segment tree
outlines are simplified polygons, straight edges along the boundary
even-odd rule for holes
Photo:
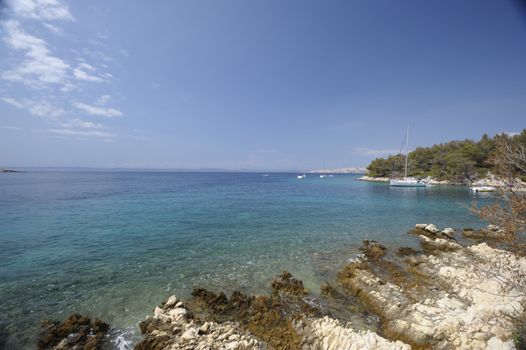
[[[520,135],[511,138],[505,135],[498,135],[495,139],[495,148],[488,161],[492,165],[494,173],[502,182],[502,186],[498,187],[495,193],[495,203],[481,208],[479,208],[475,202],[472,210],[478,215],[492,224],[498,225],[503,231],[505,240],[516,243],[517,235],[526,231],[526,196],[521,179],[526,178],[526,129]]]

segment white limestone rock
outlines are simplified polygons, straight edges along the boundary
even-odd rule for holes
[[[376,276],[370,271],[360,269],[356,270],[349,285],[360,290],[359,297],[369,305],[385,321],[384,328],[387,333],[418,346],[430,346],[434,349],[510,349],[514,347],[511,338],[515,328],[511,320],[523,314],[526,301],[526,259],[505,251],[492,248],[484,243],[468,247],[463,247],[456,243],[443,239],[432,239],[420,235],[423,248],[433,248],[433,254],[414,256],[414,262],[407,271],[420,279],[420,289],[406,289]],[[386,304],[395,305],[396,309],[390,307]]]
[[[440,232],[437,227],[433,224],[429,224],[423,229],[426,229],[424,230],[433,234],[435,234],[439,232]]]
[[[303,337],[301,345],[302,349],[332,350],[357,350],[361,349],[394,350],[411,350],[410,346],[399,341],[390,341],[370,331],[355,331],[349,322],[346,326],[342,326],[339,321],[326,316],[322,318],[302,320],[294,323],[294,326],[299,335]]]
[[[442,236],[444,236],[448,238],[453,239],[455,235],[456,232],[455,231],[453,228],[447,227],[449,228],[444,228],[441,232]]]

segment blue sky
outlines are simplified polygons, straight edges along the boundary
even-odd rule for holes
[[[328,1],[284,0],[240,1],[114,1],[12,0],[4,3],[0,29],[0,166],[69,166],[154,168],[303,169],[365,165],[373,158],[398,151],[407,125],[411,126],[410,146],[425,146],[454,139],[479,138],[483,133],[517,132],[526,127],[526,14],[517,2],[500,0]]]

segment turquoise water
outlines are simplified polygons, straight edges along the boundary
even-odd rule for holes
[[[321,179],[313,174],[299,181],[294,174],[221,173],[132,172],[28,172],[0,174],[0,348],[33,348],[38,322],[45,317],[62,319],[71,312],[79,312],[103,318],[125,333],[125,337],[134,337],[137,323],[152,311],[153,307],[170,294],[188,295],[194,286],[250,292],[264,292],[274,275],[287,268],[316,293],[320,282],[326,278],[327,264],[341,264],[353,253],[362,239],[375,239],[392,246],[414,245],[416,241],[405,232],[417,222],[434,222],[437,226],[478,227],[482,225],[467,209],[473,199],[466,187],[440,186],[426,189],[392,188],[385,184],[356,181],[357,175],[338,175]]]

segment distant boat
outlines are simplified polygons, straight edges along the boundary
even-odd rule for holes
[[[481,192],[493,192],[497,189],[495,187],[491,186],[471,186],[470,188],[472,192],[478,193]]]
[[[323,174],[322,174],[321,173],[320,178],[323,178],[327,176]]]
[[[407,128],[405,144],[406,148],[405,153],[405,164],[404,179],[390,179],[390,186],[397,187],[426,187],[427,183],[417,179],[413,178],[407,178],[408,164],[408,152],[409,132],[409,127]]]
[[[302,179],[306,178],[306,175],[304,174],[300,175],[297,176],[298,179]]]

